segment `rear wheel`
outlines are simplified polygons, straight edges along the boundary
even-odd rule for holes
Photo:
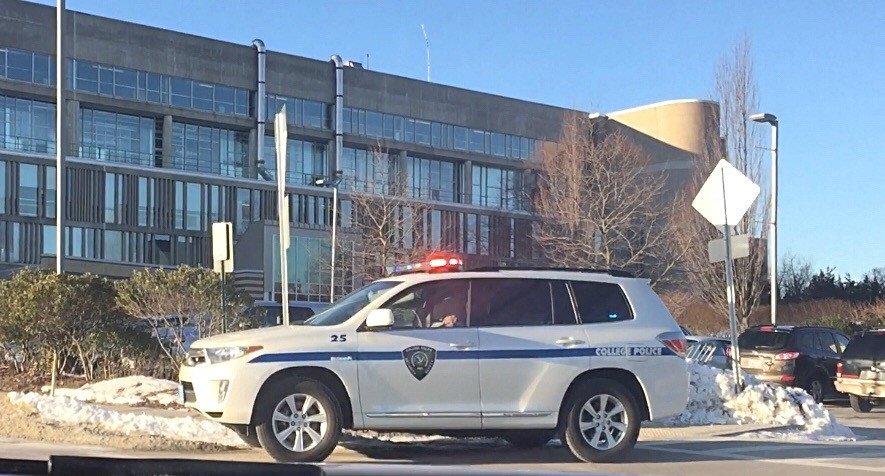
[[[256,432],[262,447],[276,460],[282,462],[315,462],[324,460],[334,449],[338,442],[341,431],[341,422],[340,407],[332,393],[326,386],[316,380],[289,378],[272,383],[259,397]]]
[[[546,430],[525,430],[523,431],[516,431],[501,435],[501,437],[514,447],[524,449],[541,447],[547,444],[553,437],[553,432]]]
[[[624,386],[612,379],[590,379],[578,388],[571,397],[565,420],[564,440],[567,446],[576,457],[585,462],[611,462],[619,460],[635,446],[639,432],[641,420],[640,413],[634,397]]]
[[[861,397],[856,395],[849,395],[850,404],[852,409],[856,412],[861,413],[867,413],[871,412],[873,405],[870,399]]]

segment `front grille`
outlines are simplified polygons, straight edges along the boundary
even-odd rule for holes
[[[181,382],[183,390],[184,400],[185,403],[192,403],[196,401],[196,398],[193,385],[191,382]]]

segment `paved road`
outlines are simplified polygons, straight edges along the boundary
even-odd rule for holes
[[[627,462],[616,464],[585,464],[576,462],[564,448],[555,445],[535,450],[518,450],[505,447],[490,447],[478,445],[442,446],[430,444],[382,444],[359,441],[348,442],[333,453],[326,466],[328,474],[341,474],[348,467],[340,463],[371,463],[375,469],[380,464],[404,466],[405,474],[416,474],[415,465],[452,465],[502,471],[586,472],[626,474],[751,475],[800,476],[850,474],[885,474],[885,408],[876,408],[872,414],[859,415],[843,404],[829,407],[839,421],[850,426],[862,439],[855,442],[793,442],[767,439],[761,440],[736,435],[688,437],[678,440],[665,440],[650,438],[641,441]],[[210,458],[231,461],[270,461],[261,450],[230,451],[212,454],[192,454],[125,452],[106,448],[66,446],[41,443],[0,440],[0,456],[28,459],[45,459],[50,454],[75,454],[101,456]]]

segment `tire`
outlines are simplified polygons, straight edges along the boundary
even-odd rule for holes
[[[230,425],[225,425],[225,426],[235,432],[240,439],[251,447],[260,449],[261,445],[258,439],[255,426],[250,425]]]
[[[319,381],[308,379],[288,378],[273,383],[259,395],[256,416],[256,433],[262,448],[278,462],[318,462],[324,460],[335,448],[340,437],[342,417],[339,403],[329,389]],[[280,419],[279,416],[291,417],[287,419]],[[295,450],[300,445],[302,450]],[[285,446],[280,440],[287,442]]]
[[[866,398],[861,397],[856,395],[849,395],[850,405],[853,410],[858,413],[867,413],[871,412],[873,405],[871,400]]]
[[[815,402],[819,403],[823,403],[824,389],[824,382],[819,375],[815,375],[810,378],[805,387],[805,390],[811,395]]]
[[[547,430],[525,430],[521,431],[514,431],[500,436],[515,448],[526,449],[544,447],[553,437],[555,432]]]
[[[564,425],[564,442],[574,456],[585,462],[613,462],[621,460],[634,446],[638,437],[641,421],[640,411],[633,395],[621,384],[613,380],[600,378],[589,380],[578,387],[572,394],[567,404]],[[597,416],[586,410],[589,406]],[[610,435],[614,441],[609,441]]]

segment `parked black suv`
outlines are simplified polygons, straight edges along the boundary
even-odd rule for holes
[[[762,325],[751,327],[739,336],[738,343],[741,354],[741,368],[761,381],[800,387],[808,391],[817,402],[821,402],[825,397],[837,393],[833,383],[836,373],[836,365],[849,340],[847,336],[831,328],[816,327],[781,326]]]
[[[851,406],[856,412],[864,413],[870,412],[874,404],[881,403],[885,397],[885,329],[863,331],[853,337],[838,362],[835,385],[839,391],[849,394]]]

